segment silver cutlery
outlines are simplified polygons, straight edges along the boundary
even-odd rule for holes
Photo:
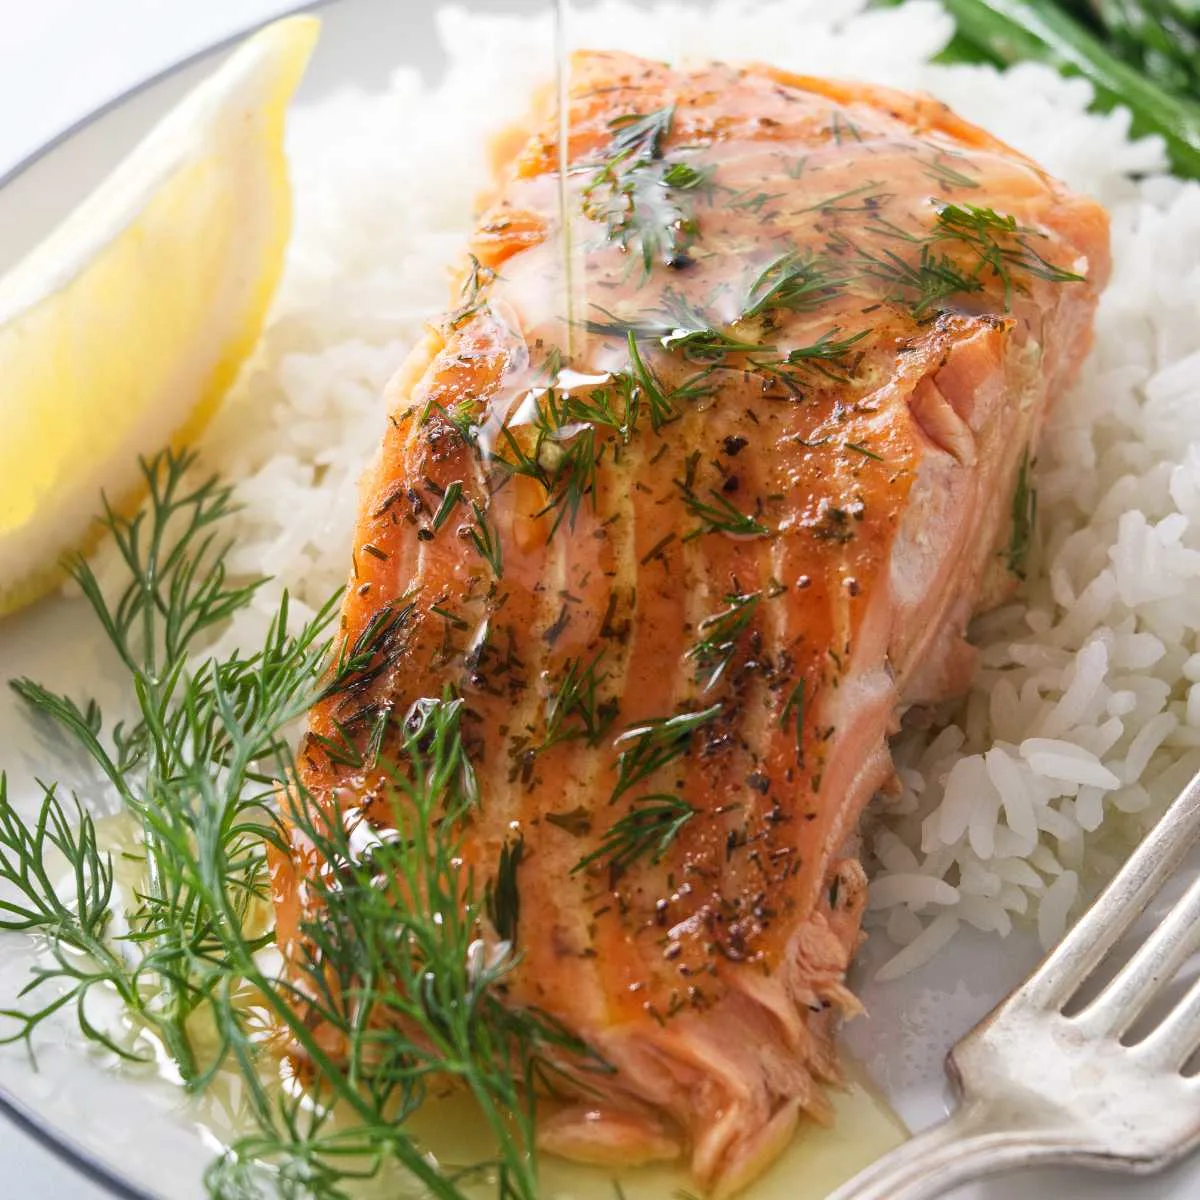
[[[1127,1045],[1121,1040],[1200,947],[1200,877],[1195,881],[1100,993],[1075,1012],[1064,1011],[1178,869],[1200,836],[1200,773],[1190,783],[1079,922],[1031,976],[949,1052],[946,1067],[960,1105],[947,1120],[912,1138],[833,1193],[828,1200],[931,1200],[960,1185],[993,1174],[1039,1165],[1072,1164],[1108,1171],[1152,1174],[1182,1158],[1200,1143],[1200,1078],[1183,1073],[1200,1044],[1200,979],[1142,1040]]]

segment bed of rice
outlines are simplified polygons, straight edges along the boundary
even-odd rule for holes
[[[1101,305],[1094,351],[1074,392],[1059,399],[1037,466],[1038,536],[1029,581],[1013,604],[979,621],[980,668],[967,701],[902,734],[895,746],[902,792],[874,817],[867,839],[874,872],[871,917],[898,945],[882,976],[901,975],[942,949],[964,923],[1005,936],[1019,917],[1033,921],[1043,942],[1055,941],[1088,882],[1102,876],[1155,812],[1200,765],[1200,509],[1200,188],[1163,175],[1159,145],[1128,140],[1125,114],[1089,115],[1089,87],[1030,65],[1008,72],[927,63],[949,37],[951,23],[935,3],[913,0],[901,9],[865,13],[859,0],[722,1],[699,13],[696,5],[580,4],[572,34],[576,44],[625,48],[660,57],[768,58],[786,68],[927,89],[1104,203],[1112,213],[1116,272]],[[484,172],[487,134],[518,113],[550,62],[550,20],[481,15],[448,8],[439,16],[450,69],[436,87],[403,69],[383,96],[347,92],[295,113],[290,138],[298,214],[288,272],[260,352],[207,441],[207,461],[241,481],[236,555],[245,569],[270,573],[304,602],[317,604],[342,582],[348,559],[357,477],[382,431],[380,391],[427,319],[446,304],[446,266],[458,252]],[[242,617],[227,639],[245,645],[255,640],[271,598]]]

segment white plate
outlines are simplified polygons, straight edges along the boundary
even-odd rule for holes
[[[151,1078],[138,1083],[117,1074],[65,1036],[40,1050],[37,1072],[19,1049],[0,1050],[0,1108],[19,1114],[68,1161],[85,1168],[118,1196],[179,1199],[201,1195],[200,1178],[214,1147],[197,1132],[174,1087]],[[945,1050],[1031,968],[1039,956],[1030,939],[1019,934],[1007,940],[961,937],[932,965],[894,985],[870,984],[870,946],[859,969],[859,987],[871,1015],[849,1029],[847,1040],[873,1080],[912,1129],[924,1127],[945,1112],[946,1094],[941,1065]],[[209,54],[140,89],[66,137],[0,188],[0,271],[71,208],[157,117],[213,65]],[[382,84],[390,68],[406,61],[434,73],[440,65],[430,6],[406,0],[342,0],[322,7],[325,28],[300,101],[325,95],[341,83]],[[0,675],[26,674],[73,692],[100,676],[97,638],[80,605],[56,599],[0,625]],[[1200,1196],[1199,1164],[1151,1180],[1105,1179],[1070,1171],[1032,1173],[959,1191],[960,1200],[1179,1200]],[[5,688],[0,698],[0,762],[13,773],[13,784],[46,766],[45,756]],[[12,937],[0,940],[0,1003],[7,1003],[21,978],[28,951]],[[0,1199],[30,1194],[0,1168]],[[535,7],[534,0],[505,0],[506,11]]]

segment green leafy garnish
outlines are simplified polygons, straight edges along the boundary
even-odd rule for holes
[[[793,250],[781,255],[766,266],[750,285],[739,320],[749,321],[773,309],[784,309],[797,312],[807,312],[819,307],[837,296],[846,280],[845,272],[831,259],[817,255],[803,255]]]
[[[652,864],[660,862],[682,829],[696,814],[696,809],[681,797],[663,793],[637,797],[628,813],[613,824],[596,850],[578,861],[572,869],[575,874],[595,862],[607,862],[614,875],[621,875],[636,861],[644,857]]]
[[[485,892],[485,906],[488,917],[500,938],[512,945],[516,945],[520,908],[520,894],[517,877],[519,868],[524,855],[525,845],[523,837],[518,836],[515,840],[506,842],[500,853],[495,880],[489,884]]]
[[[1034,463],[1027,448],[1023,454],[1019,467],[1010,509],[1011,531],[1007,554],[1007,569],[1021,579],[1025,579],[1025,565],[1031,548],[1037,512],[1037,493],[1031,481],[1032,470]]]
[[[672,268],[684,265],[688,260],[687,253],[699,233],[691,205],[685,198],[689,192],[712,191],[713,169],[683,160],[665,158],[665,143],[671,132],[675,111],[673,105],[645,114],[628,114],[610,122],[611,139],[607,156],[595,166],[591,179],[584,189],[584,213],[605,225],[607,239],[637,253],[646,279],[657,262]]]
[[[421,699],[395,719],[369,704],[369,684],[406,634],[410,602],[389,606],[351,643],[331,644],[336,596],[294,634],[287,596],[282,598],[259,651],[204,657],[204,646],[220,624],[249,603],[264,582],[231,579],[218,523],[231,511],[231,492],[213,480],[192,484],[194,458],[167,454],[144,466],[150,505],[132,520],[107,509],[105,519],[126,566],[128,584],[111,603],[83,560],[71,568],[124,667],[135,717],[109,726],[100,710],[22,679],[14,684],[27,703],[80,749],[139,830],[146,878],[133,900],[120,898],[93,819],[77,803],[69,809],[49,783],[32,821],[17,814],[0,774],[0,928],[41,935],[48,947],[20,1001],[52,988],[53,998],[6,1010],[7,1040],[27,1039],[58,1010],[72,1008],[83,1036],[119,1055],[150,1058],[145,1039],[157,1041],[191,1091],[203,1091],[222,1071],[237,1073],[251,1130],[227,1149],[205,1176],[213,1198],[292,1195],[341,1200],[348,1182],[402,1169],[441,1200],[462,1200],[466,1170],[440,1170],[405,1126],[435,1078],[455,1080],[474,1096],[497,1142],[496,1157],[479,1166],[496,1172],[501,1197],[535,1200],[534,1097],[545,1074],[604,1069],[585,1048],[543,1013],[502,1003],[501,990],[516,961],[511,949],[487,953],[479,933],[487,915],[499,933],[516,932],[520,842],[505,847],[495,882],[481,893],[462,863],[461,830],[478,803],[475,777],[462,734],[463,701],[451,694]],[[354,713],[327,746],[352,760],[389,746],[378,803],[388,820],[356,827],[303,788],[290,749],[293,722],[322,694]],[[334,870],[309,875],[298,928],[281,977],[270,973],[259,953],[274,941],[267,923],[268,846],[284,854],[294,836]],[[314,1071],[307,1094],[279,1090],[277,1054],[263,1037],[263,1015]],[[112,988],[125,1006],[135,1034],[118,1036],[91,1022],[84,1001],[96,987]],[[195,1038],[196,1020],[217,1035]]]
[[[720,680],[732,662],[737,650],[739,639],[752,622],[762,597],[759,591],[747,594],[735,593],[726,597],[727,608],[701,621],[699,626],[700,638],[686,653],[686,657],[694,662],[697,670],[696,680],[703,692],[710,691]]]
[[[979,258],[975,276],[987,273],[1002,284],[1007,308],[1013,290],[1020,287],[1020,276],[1013,277],[1013,269],[1054,283],[1083,282],[1083,276],[1050,263],[1033,248],[1030,239],[1039,235],[1034,230],[1018,224],[1014,217],[991,209],[968,204],[945,204],[938,208],[937,222],[942,240],[962,243]]]
[[[687,754],[696,732],[716,719],[724,709],[720,702],[700,711],[682,713],[669,718],[652,718],[630,728],[615,739],[614,746],[619,752],[617,760],[617,779],[609,803],[615,803],[631,789],[659,770]]]
[[[615,699],[601,700],[598,695],[600,687],[609,677],[600,670],[604,655],[602,650],[585,665],[580,658],[569,659],[565,665],[563,673],[546,704],[544,738],[539,748],[542,752],[564,741],[581,739],[590,747],[600,746],[616,717],[619,708]]]

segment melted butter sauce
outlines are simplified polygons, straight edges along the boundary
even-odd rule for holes
[[[746,1200],[823,1200],[830,1192],[907,1138],[908,1132],[856,1064],[847,1062],[848,1087],[832,1094],[835,1122],[828,1128],[804,1122],[789,1146],[767,1172],[742,1193]],[[697,1195],[695,1185],[681,1164],[618,1170],[575,1164],[546,1155],[541,1160],[542,1193],[546,1200],[620,1200],[660,1200],[684,1194]],[[438,1157],[447,1163],[485,1157],[489,1149],[488,1131],[467,1097],[429,1103],[412,1125]],[[478,1191],[480,1198],[494,1194],[483,1186]]]
[[[854,1062],[846,1062],[847,1088],[831,1095],[835,1121],[827,1128],[804,1122],[784,1153],[742,1195],[745,1200],[819,1200],[909,1137],[907,1129]],[[540,1158],[542,1200],[661,1200],[699,1197],[696,1187],[683,1163],[624,1169],[583,1165],[545,1155]],[[444,1170],[489,1159],[496,1148],[486,1121],[466,1093],[429,1100],[406,1126]],[[245,1111],[244,1086],[236,1071],[222,1071],[203,1098],[192,1103],[189,1113],[202,1139],[217,1152],[254,1127]],[[388,1200],[426,1195],[418,1183],[398,1169],[384,1169],[373,1179],[348,1184],[347,1192],[357,1200]],[[494,1173],[482,1173],[463,1189],[478,1200],[493,1200],[497,1192]]]

